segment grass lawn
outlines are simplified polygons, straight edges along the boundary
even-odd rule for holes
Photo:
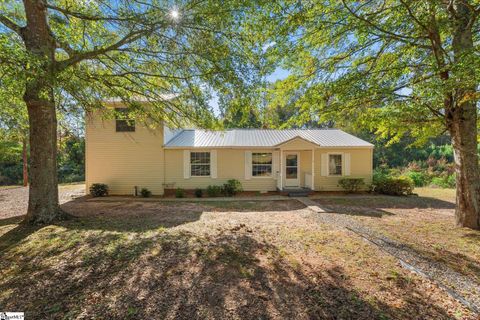
[[[348,231],[317,223],[311,212],[295,201],[267,201],[200,203],[114,202],[92,202],[79,199],[65,203],[62,207],[77,218],[54,225],[41,227],[26,227],[17,224],[18,218],[0,219],[0,305],[2,310],[24,311],[30,319],[341,319],[474,319],[473,315],[439,288],[400,267],[395,260]]]
[[[420,188],[415,190],[419,197],[382,197],[374,200],[368,199],[356,199],[348,198],[321,200],[320,203],[335,212],[348,214],[379,233],[405,244],[418,253],[433,260],[444,263],[456,271],[468,276],[480,283],[480,232],[464,228],[456,227],[454,219],[455,190],[446,189]],[[466,293],[470,294],[480,294],[478,293]]]

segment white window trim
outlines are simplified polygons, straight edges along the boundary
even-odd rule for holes
[[[328,152],[327,155],[327,176],[330,177],[343,177],[345,174],[344,154],[343,152]],[[342,163],[341,164],[342,168],[342,172],[341,175],[330,174],[330,162],[329,164],[330,159],[330,155],[340,155]]]
[[[211,160],[212,154],[210,150],[196,150],[194,151],[190,151],[189,154],[189,163],[190,177],[193,178],[211,178],[212,174],[212,158]],[[210,174],[208,175],[199,175],[201,176],[196,175],[192,175],[192,169],[191,154],[193,153],[209,153],[210,155],[209,169]],[[199,164],[202,165],[207,165],[205,164]]]
[[[251,164],[251,172],[250,172],[252,180],[253,179],[274,179],[273,165],[274,159],[274,152],[272,151],[252,151],[251,153],[252,157]],[[254,176],[253,173],[254,164],[253,163],[253,154],[255,154],[256,153],[266,154],[270,153],[272,157],[272,163],[270,164],[271,168],[271,171],[270,175],[266,176]]]

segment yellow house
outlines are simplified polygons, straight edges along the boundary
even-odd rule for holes
[[[186,189],[205,188],[209,185],[220,185],[233,178],[240,181],[245,191],[258,191],[262,192],[303,188],[318,191],[329,191],[342,190],[338,185],[338,180],[345,177],[364,178],[367,184],[371,182],[373,163],[373,145],[356,137],[336,129],[303,129],[281,130],[237,129],[222,131],[210,131],[195,129],[173,130],[161,126],[155,129],[148,128],[132,121],[118,119],[106,120],[92,113],[86,120],[86,180],[87,192],[92,183],[104,183],[109,186],[110,194],[133,194],[136,189],[147,188],[155,195],[163,195],[166,189],[182,188]]]

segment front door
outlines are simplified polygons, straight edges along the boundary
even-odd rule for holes
[[[299,154],[296,152],[285,152],[285,157],[284,161],[285,165],[284,167],[285,177],[285,187],[299,187],[300,185],[299,168]]]

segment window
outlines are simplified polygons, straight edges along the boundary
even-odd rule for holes
[[[342,155],[340,154],[330,154],[329,157],[329,164],[328,162],[329,168],[329,175],[336,176],[341,176],[342,174]]]
[[[191,172],[191,176],[195,177],[196,176],[210,176],[210,152],[191,152],[190,155]]]
[[[286,179],[297,179],[298,175],[297,176],[298,170],[298,155],[296,154],[287,154],[285,158],[286,164],[285,162],[286,175]]]
[[[272,175],[272,153],[252,153],[252,176],[257,177],[268,177]]]
[[[116,116],[116,132],[135,132],[135,121],[131,119],[128,119],[128,109],[126,108],[115,108]]]

